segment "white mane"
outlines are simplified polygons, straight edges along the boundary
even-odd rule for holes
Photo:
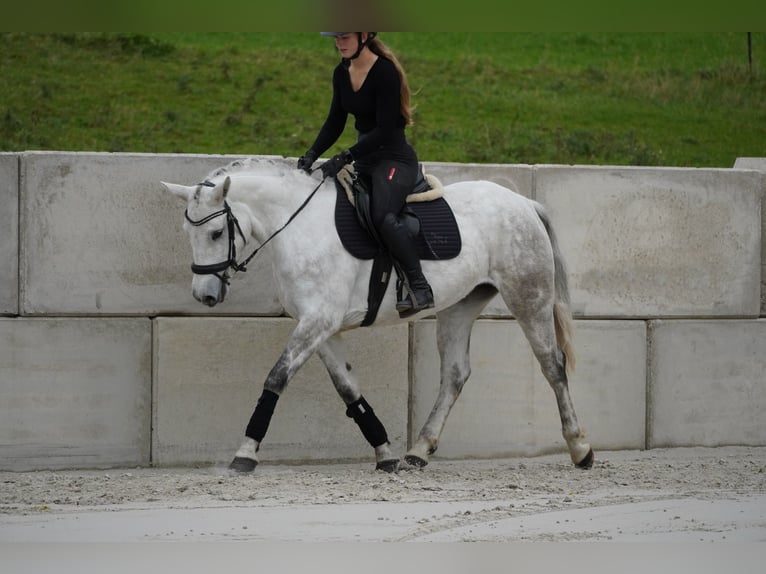
[[[234,174],[241,175],[250,175],[280,177],[288,177],[302,174],[294,165],[280,158],[246,157],[247,158],[237,159],[222,167],[215,169],[206,176],[207,180]]]

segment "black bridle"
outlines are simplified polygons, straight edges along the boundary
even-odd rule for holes
[[[188,209],[184,213],[186,220],[193,226],[200,226],[220,216],[225,215],[228,235],[228,254],[227,259],[218,263],[206,265],[200,265],[193,262],[191,266],[192,273],[203,275],[214,275],[220,279],[223,283],[228,284],[228,278],[226,272],[230,267],[237,271],[246,271],[245,265],[237,262],[234,230],[236,229],[243,241],[247,242],[237,219],[232,212],[228,202],[224,201],[224,208],[211,214],[200,220],[192,220],[188,214]]]
[[[246,272],[249,263],[261,249],[290,224],[293,220],[305,207],[322,185],[327,178],[323,178],[302,204],[290,217],[287,222],[270,236],[247,257],[242,262],[238,264],[235,241],[235,228],[246,245],[247,241],[237,219],[226,200],[224,200],[224,206],[221,210],[214,212],[199,220],[192,220],[188,214],[188,208],[184,213],[185,219],[193,226],[198,227],[220,216],[225,216],[228,236],[228,252],[227,259],[217,263],[206,265],[199,265],[192,262],[191,269],[194,274],[205,275],[215,275],[224,285],[229,285],[228,269],[232,269],[236,272]],[[208,187],[215,187],[214,183],[207,180],[198,185]]]

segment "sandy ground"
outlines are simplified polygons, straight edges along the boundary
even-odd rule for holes
[[[595,467],[586,471],[573,468],[565,454],[531,458],[492,460],[434,461],[424,469],[405,468],[392,475],[373,470],[373,463],[290,466],[262,463],[251,476],[232,475],[224,468],[122,469],[0,473],[0,543],[52,543],[161,541],[385,542],[646,541],[726,543],[766,542],[766,448],[722,447],[597,453]]]

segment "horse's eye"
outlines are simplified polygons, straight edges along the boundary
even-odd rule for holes
[[[224,230],[220,229],[216,230],[211,233],[211,239],[214,241],[218,240],[222,235]]]

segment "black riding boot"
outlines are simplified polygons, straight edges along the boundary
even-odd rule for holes
[[[433,293],[429,284],[422,272],[421,264],[413,240],[406,228],[394,214],[387,214],[379,229],[382,238],[392,256],[398,263],[406,278],[402,301],[397,301],[396,308],[402,318],[410,316],[422,310],[434,307]]]

